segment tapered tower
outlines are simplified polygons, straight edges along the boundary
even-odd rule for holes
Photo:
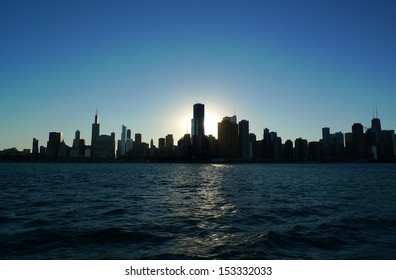
[[[95,119],[93,124],[92,125],[92,131],[91,142],[91,146],[94,147],[95,145],[95,143],[99,136],[100,132],[100,127],[98,113],[96,109]]]

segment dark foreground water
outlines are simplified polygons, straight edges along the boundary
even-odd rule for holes
[[[0,163],[0,259],[282,259],[396,259],[396,164],[275,164],[271,165],[261,164],[218,165],[202,164],[22,164]]]

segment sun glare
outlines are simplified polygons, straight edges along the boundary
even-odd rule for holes
[[[206,111],[205,112],[205,119],[204,123],[205,129],[205,134],[208,135],[212,135],[217,138],[217,125],[221,120],[220,118],[210,112]]]
[[[217,124],[222,120],[214,114],[205,110],[205,119],[204,123],[205,131],[205,135],[212,135],[217,138]],[[186,134],[186,133],[190,134],[191,132],[191,124],[192,114],[188,113],[185,117],[181,119],[180,126],[181,129],[183,133],[182,135]]]

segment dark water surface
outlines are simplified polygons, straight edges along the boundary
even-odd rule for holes
[[[396,259],[396,164],[239,164],[235,165],[201,164],[32,164],[0,163],[0,259],[7,259],[355,259]]]

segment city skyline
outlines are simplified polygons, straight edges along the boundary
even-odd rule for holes
[[[396,129],[396,79],[395,30],[396,4],[392,1],[367,2],[357,1],[323,3],[286,1],[281,4],[270,1],[203,1],[198,2],[172,1],[164,3],[160,1],[133,1],[110,3],[103,1],[90,2],[64,1],[12,2],[2,3],[0,11],[0,34],[3,39],[0,45],[0,90],[2,97],[0,116],[0,150],[16,147],[20,150],[31,147],[31,139],[38,138],[41,145],[47,141],[49,131],[62,131],[67,144],[71,145],[76,130],[80,130],[82,138],[90,142],[91,120],[96,107],[104,120],[101,129],[105,134],[115,133],[117,140],[120,136],[123,123],[134,133],[141,133],[145,142],[173,133],[175,141],[191,130],[191,104],[201,103],[206,105],[205,118],[210,122],[205,125],[205,135],[212,134],[217,137],[217,123],[225,116],[237,115],[239,119],[248,119],[250,131],[261,138],[264,127],[277,132],[284,140],[302,137],[312,142],[321,139],[321,127],[330,127],[332,131],[350,132],[352,123],[358,122],[369,128],[373,109],[377,106],[383,129]]]
[[[183,137],[175,139],[172,132],[163,137],[144,142],[141,133],[135,133],[132,138],[132,131],[123,124],[121,128],[121,133],[118,138],[113,131],[110,135],[102,133],[100,120],[97,109],[92,124],[90,142],[81,137],[81,130],[76,130],[72,145],[68,145],[64,140],[62,131],[49,132],[47,145],[40,145],[39,139],[33,137],[32,148],[19,151],[11,148],[0,151],[3,159],[8,159],[53,160],[93,161],[100,160],[161,160],[206,161],[241,160],[245,162],[314,161],[396,161],[396,137],[395,130],[382,127],[377,110],[373,111],[373,117],[369,128],[357,122],[352,124],[350,131],[334,132],[328,127],[322,127],[322,137],[314,141],[310,141],[302,137],[294,139],[282,139],[282,135],[267,128],[263,129],[262,137],[250,132],[249,125],[249,120],[244,119],[239,121],[237,115],[225,116],[217,123],[218,137],[205,133],[205,104],[197,103],[193,107],[190,132],[186,132]]]

